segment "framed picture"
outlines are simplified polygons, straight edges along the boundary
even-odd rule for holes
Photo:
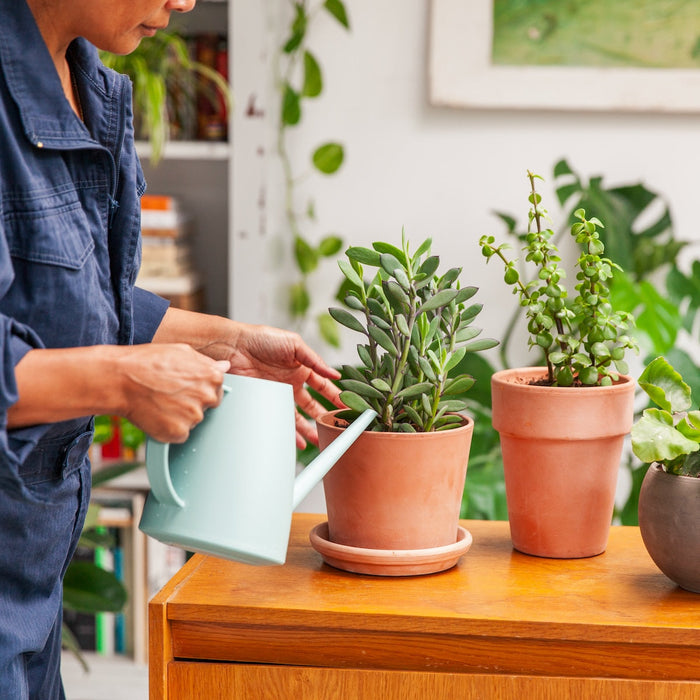
[[[618,1],[596,0],[523,2],[519,0],[432,0],[429,55],[430,99],[433,104],[469,108],[489,108],[608,111],[700,113],[700,3],[680,3],[672,10],[655,0]]]

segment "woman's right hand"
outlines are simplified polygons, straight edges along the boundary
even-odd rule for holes
[[[205,410],[220,403],[223,391],[222,386],[224,376],[229,367],[229,361],[214,360],[184,344],[135,345],[125,350],[117,364],[117,368],[123,393],[124,407],[120,413],[151,437],[162,442],[182,443],[186,440],[192,428],[202,420]]]

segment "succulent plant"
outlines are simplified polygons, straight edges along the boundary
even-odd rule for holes
[[[385,242],[374,242],[372,248],[350,247],[339,265],[345,277],[345,303],[348,308],[332,308],[328,311],[336,321],[364,337],[356,347],[360,361],[358,366],[344,365],[341,398],[348,408],[347,418],[368,408],[374,409],[379,414],[372,425],[372,430],[390,432],[425,432],[449,429],[462,424],[463,418],[457,413],[468,407],[462,396],[475,382],[467,373],[454,373],[466,353],[488,349],[498,344],[493,339],[476,339],[482,330],[470,325],[483,308],[481,304],[466,304],[478,292],[475,286],[461,287],[458,280],[462,268],[452,268],[438,275],[439,257],[431,254],[432,239],[426,239],[413,254],[403,233],[401,248]],[[377,268],[369,282],[364,279],[365,268]]]
[[[543,225],[548,216],[535,187],[535,180],[543,178],[528,171],[531,189],[528,233],[525,238],[525,261],[535,268],[533,281],[523,282],[515,261],[507,258],[504,252],[510,246],[506,243],[496,246],[494,236],[481,236],[480,245],[487,262],[495,257],[500,258],[505,267],[504,280],[519,297],[521,306],[525,308],[528,324],[529,346],[542,350],[548,371],[548,385],[571,386],[577,384],[588,386],[609,385],[628,372],[625,356],[628,349],[638,350],[637,342],[629,333],[635,322],[631,313],[615,310],[611,304],[609,287],[616,264],[603,256],[604,247],[597,229],[605,226],[595,217],[588,219],[584,208],[573,212],[577,221],[571,226],[571,234],[580,248],[576,269],[576,295],[571,304],[567,304],[568,291],[562,282],[566,275],[560,264],[559,251],[553,240],[554,232]]]

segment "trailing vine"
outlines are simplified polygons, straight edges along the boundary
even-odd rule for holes
[[[348,16],[342,0],[326,0],[315,5],[307,0],[290,0],[294,11],[291,22],[279,55],[278,72],[281,97],[281,110],[277,138],[277,150],[281,160],[284,178],[285,218],[293,239],[294,261],[300,278],[289,287],[289,312],[293,319],[301,322],[307,318],[311,308],[311,299],[308,282],[311,274],[316,271],[322,258],[331,258],[338,254],[344,243],[337,234],[328,234],[315,244],[303,230],[306,225],[315,221],[315,203],[311,198],[301,211],[297,205],[297,185],[309,175],[308,167],[303,173],[297,173],[288,151],[287,142],[290,130],[301,122],[305,101],[319,97],[323,91],[324,83],[322,70],[316,55],[310,50],[307,41],[310,26],[320,16],[330,17],[345,29],[349,30]],[[344,146],[336,140],[318,145],[310,156],[312,171],[328,176],[337,172],[344,162]],[[337,324],[326,311],[317,317],[320,336],[328,343],[336,347],[340,344]]]

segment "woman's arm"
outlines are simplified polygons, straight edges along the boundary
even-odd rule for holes
[[[8,429],[96,414],[111,414],[124,416],[157,440],[180,443],[186,439],[192,427],[202,420],[204,409],[219,404],[224,373],[228,368],[228,362],[217,362],[184,344],[117,346],[104,345],[82,348],[30,350],[15,366],[15,376],[19,398],[7,411]]]

